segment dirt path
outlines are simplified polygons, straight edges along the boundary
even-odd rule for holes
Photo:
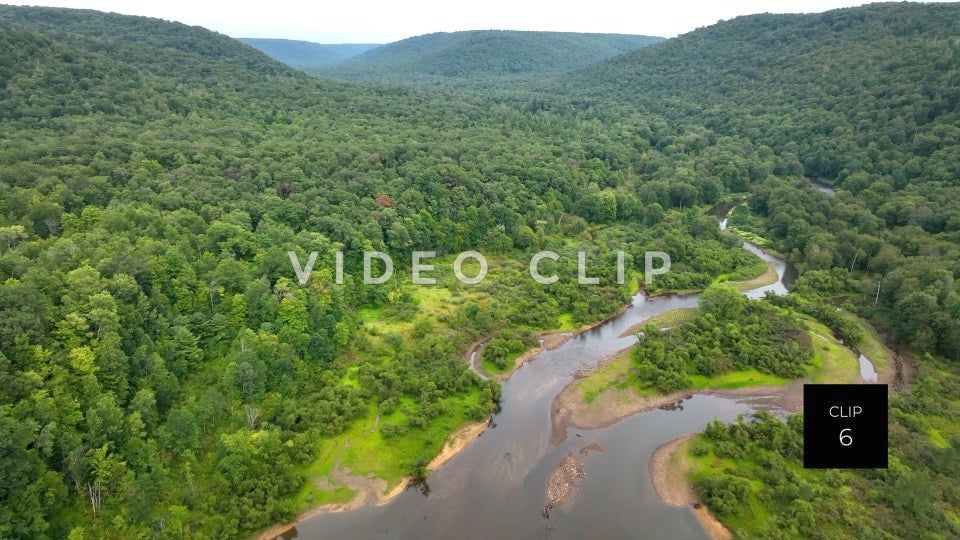
[[[489,379],[489,375],[483,370],[480,360],[483,349],[488,342],[494,337],[496,336],[496,333],[491,333],[479,339],[470,346],[464,355],[463,358],[472,371],[473,371],[482,378]]]
[[[653,487],[663,503],[675,507],[693,507],[694,513],[709,536],[716,540],[728,540],[733,538],[732,533],[718,520],[713,516],[692,490],[686,478],[691,466],[686,455],[688,444],[697,434],[691,434],[671,441],[661,446],[652,454],[649,464],[649,471]]]

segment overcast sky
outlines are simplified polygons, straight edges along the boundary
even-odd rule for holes
[[[382,43],[431,32],[482,29],[538,30],[642,34],[669,37],[740,15],[767,12],[787,13],[823,11],[834,8],[861,5],[863,1],[833,0],[600,0],[563,4],[554,0],[476,0],[470,3],[454,0],[321,0],[307,1],[285,0],[254,1],[161,0],[142,1],[120,0],[34,0],[12,3],[95,9],[127,14],[157,17],[205,27],[236,37],[268,37],[308,40],[322,43],[359,42]]]

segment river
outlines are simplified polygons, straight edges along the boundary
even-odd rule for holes
[[[492,426],[460,453],[428,475],[423,484],[413,485],[388,504],[381,506],[368,505],[348,512],[320,514],[307,519],[283,535],[287,538],[456,538],[460,539],[523,538],[706,538],[706,534],[690,508],[673,508],[662,503],[652,488],[647,466],[653,450],[676,437],[702,430],[711,420],[734,421],[738,415],[770,407],[762,398],[751,399],[696,395],[674,406],[636,414],[608,427],[591,430],[569,429],[565,440],[557,445],[551,442],[551,402],[571,382],[578,371],[590,369],[600,361],[634,344],[636,336],[618,337],[633,325],[665,311],[698,305],[697,294],[647,298],[639,293],[623,313],[551,350],[546,350],[518,368],[502,386],[501,411],[493,416]],[[576,452],[593,443],[604,449],[581,457],[586,472],[569,504],[552,509],[548,518],[544,517],[545,489],[550,472],[570,452]],[[789,263],[745,242],[744,247],[776,266],[778,282],[745,293],[754,298],[769,290],[785,295],[796,273]],[[730,204],[716,208],[723,227]]]
[[[836,194],[836,190],[832,185],[825,182],[821,180],[814,178],[808,178],[812,186],[819,191],[828,195],[832,196]]]

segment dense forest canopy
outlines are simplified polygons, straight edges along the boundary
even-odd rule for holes
[[[303,508],[351,496],[348,489],[318,490],[310,479],[329,466],[323,451],[380,418],[376,449],[350,463],[357,471],[395,482],[404,474],[420,472],[459,423],[486,417],[500,393],[496,383],[479,380],[458,360],[470,342],[495,329],[509,329],[524,344],[533,331],[597,321],[624,304],[629,292],[607,275],[590,296],[577,290],[572,263],[544,269],[567,277],[545,289],[521,277],[532,250],[554,249],[570,263],[581,245],[599,262],[617,250],[628,250],[633,269],[645,249],[671,248],[683,253],[667,286],[697,286],[754,264],[733,240],[720,240],[713,219],[674,209],[716,202],[728,189],[717,180],[691,178],[679,191],[637,175],[632,166],[650,146],[644,137],[573,117],[543,118],[474,97],[367,88],[312,79],[224,36],[164,21],[68,10],[3,7],[0,11],[0,116],[5,127],[0,155],[0,280],[0,422],[4,425],[0,525],[3,535],[41,537],[209,535],[236,537],[290,518]],[[359,284],[359,255],[365,248],[390,252],[402,268],[412,249],[436,250],[441,255],[476,248],[496,259],[494,277],[478,290],[449,285],[413,291],[398,280],[379,288]],[[308,287],[297,286],[287,251],[332,253],[346,252],[348,278],[342,287],[331,287],[332,256],[322,258]],[[693,168],[698,156],[677,151],[663,156],[680,168]]]
[[[262,51],[271,57],[292,66],[308,70],[316,68],[323,65],[348,59],[380,46],[379,44],[322,44],[305,41],[284,39],[246,38],[238,38],[239,41]]]
[[[522,278],[530,252],[553,248],[567,261],[582,248],[598,261],[623,248],[637,271],[645,248],[668,251],[675,266],[652,290],[705,289],[722,278],[750,278],[758,263],[702,209],[734,195],[748,201],[730,217],[737,229],[764,239],[798,265],[805,310],[834,300],[867,317],[918,352],[960,359],[960,145],[959,5],[878,4],[814,15],[762,15],[733,19],[584,68],[589,63],[651,42],[645,37],[492,32],[430,35],[367,52],[370,63],[349,75],[415,83],[423,76],[475,80],[477,86],[433,91],[344,83],[310,77],[226,36],[176,23],[88,11],[0,6],[0,445],[0,537],[244,536],[315,504],[343,500],[350,492],[316,490],[309,480],[330,470],[323,450],[379,420],[377,463],[356,471],[393,481],[422,469],[460,422],[487,417],[499,395],[498,384],[478,378],[459,360],[471,342],[499,329],[490,361],[504,366],[542,330],[595,322],[620,307],[631,293],[607,275],[586,295],[568,280],[543,289]],[[684,377],[736,367],[793,377],[809,355],[792,318],[768,318],[775,305],[736,304],[736,319],[763,332],[737,341],[675,343],[677,336],[718,327],[709,310],[677,334],[649,337],[646,350],[672,353],[636,358],[661,390],[688,386]],[[387,251],[402,268],[412,249],[437,250],[442,258],[463,249],[479,249],[493,259],[490,282],[466,289],[445,276],[436,288],[414,289],[397,280],[380,289],[359,283],[359,255],[365,248]],[[945,479],[958,477],[927,445],[901,453],[918,475],[899,478],[940,488],[936,505],[955,501]],[[332,256],[321,257],[309,286],[298,286],[286,252],[331,254],[339,248],[347,254],[345,285],[332,287]],[[731,358],[738,344],[770,353],[736,365]],[[839,190],[834,198],[814,190],[803,175],[824,178]],[[517,72],[530,76],[514,85],[494,76]],[[913,511],[925,502],[897,500],[896,511]],[[862,483],[887,482],[896,492],[898,479],[863,476]],[[924,411],[931,410],[931,392],[916,391]],[[925,426],[906,409],[895,421]],[[937,420],[940,449],[952,427]],[[569,278],[577,269],[563,262],[555,270]],[[572,76],[538,78],[580,67]]]

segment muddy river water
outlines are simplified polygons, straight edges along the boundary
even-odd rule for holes
[[[570,427],[563,443],[551,443],[551,403],[580,370],[586,370],[636,342],[636,336],[618,337],[633,325],[661,312],[698,305],[696,294],[649,298],[639,294],[623,313],[551,350],[546,350],[521,366],[502,386],[502,410],[494,416],[492,426],[455,457],[428,475],[423,484],[413,485],[385,506],[368,505],[351,511],[315,515],[283,535],[287,538],[436,538],[451,539],[576,538],[706,538],[706,534],[690,508],[676,508],[662,504],[651,485],[647,464],[654,449],[680,436],[702,430],[710,420],[734,421],[738,415],[769,406],[760,398],[735,398],[696,394],[676,405],[633,415],[608,427],[588,431]],[[582,456],[585,475],[567,504],[549,510],[549,517],[544,516],[545,488],[552,469],[569,454],[595,443],[603,449]],[[775,265],[779,278],[776,283],[745,293],[752,297],[762,296],[768,289],[784,295],[796,271],[787,263],[748,243],[744,247]],[[716,208],[722,227],[730,204]]]

